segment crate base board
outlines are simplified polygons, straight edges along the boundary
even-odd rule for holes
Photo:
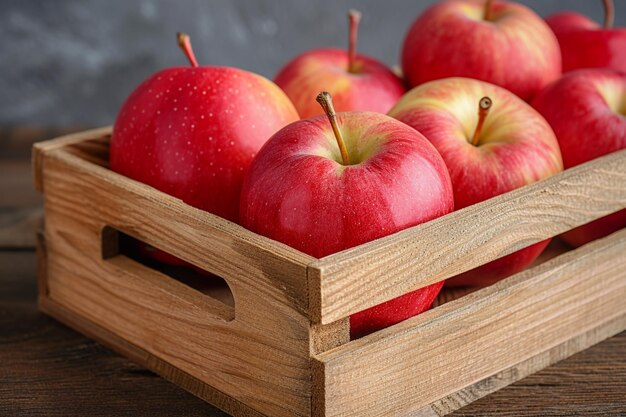
[[[60,322],[122,355],[224,411],[235,416],[250,417],[258,417],[264,415],[242,403],[142,349],[126,341],[120,337],[84,318],[45,295],[39,295],[39,310]],[[452,394],[442,398],[412,413],[411,417],[438,417],[446,415],[534,373],[617,334],[626,330],[626,314],[612,319],[573,337],[564,342]]]
[[[434,402],[429,406],[422,408],[416,417],[438,417],[446,415],[528,376],[567,358],[626,330],[626,315],[621,315],[605,322],[545,351],[480,381],[452,394]]]

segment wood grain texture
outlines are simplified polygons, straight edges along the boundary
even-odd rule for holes
[[[162,377],[175,383],[179,386],[208,402],[229,413],[235,413],[239,416],[246,417],[259,417],[263,415],[229,396],[213,388],[202,381],[162,360],[150,353],[128,342],[120,337],[93,323],[80,317],[80,315],[67,309],[44,296],[39,299],[39,309],[72,328],[121,354],[134,362],[151,370]]]
[[[144,368],[133,363],[98,343],[78,334],[38,311],[36,302],[37,296],[35,267],[36,259],[34,251],[0,251],[0,416],[44,416],[49,417],[118,416],[129,415],[141,417],[170,416],[226,417],[227,415],[204,401],[196,398]]]
[[[626,314],[588,331],[583,333],[509,368],[499,372],[450,395],[433,402],[428,408],[438,416],[447,415],[468,405],[511,384],[584,350],[618,333],[626,328]]]
[[[608,237],[567,253],[545,263],[384,330],[316,356],[314,384],[324,385],[324,397],[320,400],[326,415],[355,415],[359,416],[408,415],[448,395],[452,394],[554,347],[610,321],[619,319],[626,314],[626,259],[623,255],[626,248],[626,229]]]
[[[46,215],[47,285],[52,302],[124,339],[219,391],[226,393],[239,402],[269,415],[308,415],[310,407],[309,321],[307,317],[306,266],[311,258],[290,248],[254,234],[238,226],[205,212],[191,208],[178,200],[84,160],[62,148],[42,147],[44,156],[39,163],[45,172],[42,183],[45,194]],[[217,304],[193,290],[183,290],[180,284],[123,256],[101,260],[101,232],[105,226],[110,226],[184,259],[223,278],[228,282],[235,299],[235,319],[228,322]]]
[[[46,154],[52,151],[62,149],[74,144],[84,143],[87,138],[104,138],[109,137],[112,131],[112,126],[107,126],[100,128],[92,129],[87,131],[74,133],[50,140],[34,144],[32,150],[32,159],[31,161],[33,173],[33,180],[36,190],[43,192],[43,181],[42,177],[43,159]]]
[[[324,258],[309,265],[311,319],[317,322],[329,323],[389,300],[411,291],[453,276],[602,216],[626,208],[626,149],[570,169],[552,177],[381,239]]]
[[[559,238],[554,238],[540,255],[533,263],[530,267],[534,267],[542,264],[573,249],[572,247],[568,245]],[[444,286],[433,303],[432,308],[439,306],[481,289],[477,287],[450,287]]]
[[[0,415],[7,416],[103,416],[122,415],[145,416],[169,416],[173,415],[221,417],[225,414],[124,358],[70,330],[36,310],[35,257],[32,251],[4,251],[0,250]],[[615,337],[455,411],[454,416],[626,416],[626,399],[623,392],[626,382],[626,331]],[[441,401],[439,411],[450,410],[510,381],[510,375],[522,375],[520,369],[528,369],[528,365],[503,371]],[[32,191],[15,186],[19,183],[30,184],[27,168],[17,177],[5,177],[3,184],[19,193],[5,193],[0,186],[0,200],[6,207],[4,214],[13,219],[30,210],[33,199],[22,193]],[[0,165],[7,154],[5,145],[9,143],[10,155],[26,155],[33,140],[53,136],[36,129],[17,129],[25,135],[8,142],[0,141]],[[550,349],[550,361],[530,359],[531,364],[544,366],[566,350]],[[20,235],[31,231],[19,228],[13,236],[14,240],[35,240]],[[324,330],[332,329],[333,325],[319,327]]]
[[[98,130],[36,146],[35,172],[46,199],[45,241],[40,245],[41,309],[132,358],[190,391],[237,415],[442,415],[626,328],[626,257],[620,256],[626,248],[626,231],[554,259],[496,285],[456,299],[456,293],[429,312],[356,341],[348,342],[349,324],[346,317],[315,317],[322,303],[316,300],[321,269],[333,256],[320,261],[205,212],[191,208],[179,200],[107,170],[107,130]],[[499,254],[570,224],[568,218],[549,225],[549,218],[567,217],[570,195],[590,198],[573,216],[577,221],[622,207],[625,201],[623,151],[543,184],[543,188],[525,187],[525,193],[512,193],[483,208],[478,217],[502,210],[493,223],[507,223],[514,237],[508,240],[485,229],[461,251],[453,249],[455,265],[439,264],[442,272],[460,268],[477,245]],[[235,308],[116,252],[109,226],[182,258],[225,279],[232,290]],[[483,221],[453,213],[443,223],[455,221],[470,225]],[[539,216],[519,225],[511,220],[517,206],[527,216]],[[388,258],[407,249],[397,240],[382,253]],[[358,256],[377,250],[378,241],[355,249]],[[336,274],[345,273],[348,266],[338,254]],[[587,190],[599,186],[602,191]]]
[[[145,417],[185,416],[226,417],[226,414],[98,343],[90,340],[37,311],[36,298],[35,255],[32,251],[16,252],[0,252],[0,416],[82,416],[104,417],[126,415]],[[616,336],[455,411],[452,416],[522,417],[537,416],[563,417],[568,416],[626,416],[626,401],[623,388],[626,384],[626,331]],[[499,382],[495,377],[481,383],[480,393]]]
[[[80,156],[65,151],[63,143],[78,143],[99,136],[101,131],[105,133],[109,130],[105,129],[83,132],[82,141],[75,135],[35,145],[36,153],[46,154],[50,175],[49,181],[59,189],[57,200],[63,200],[65,193],[72,192],[76,194],[70,203],[86,217],[97,217],[101,222],[183,259],[219,276],[232,275],[238,276],[241,269],[249,269],[252,274],[258,275],[259,269],[263,280],[275,280],[286,289],[294,304],[301,312],[306,314],[308,305],[306,276],[302,277],[307,265],[313,258],[285,245],[253,233],[242,227],[212,214],[189,206],[178,199],[85,160]],[[151,223],[144,217],[149,214],[156,221]],[[159,221],[168,218],[167,222]],[[58,146],[53,143],[59,141]]]
[[[619,336],[611,338],[565,360],[529,376],[510,386],[491,394],[452,413],[453,417],[509,417],[532,416],[554,417],[577,416],[617,417],[626,415],[626,332],[622,332]]]

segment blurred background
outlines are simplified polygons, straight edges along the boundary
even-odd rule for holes
[[[0,126],[98,126],[112,123],[121,104],[134,87],[149,75],[165,67],[188,64],[174,41],[177,30],[190,33],[199,63],[240,67],[272,78],[280,67],[297,54],[311,48],[326,46],[345,47],[347,43],[346,10],[355,8],[363,12],[358,49],[391,65],[398,62],[401,43],[409,25],[421,11],[434,2],[426,0],[372,0],[362,1],[328,0],[313,1],[241,0],[135,0],[62,0],[50,1],[28,0],[0,0]],[[600,22],[603,18],[602,2],[598,0],[520,0],[543,16],[565,9],[580,11]],[[626,26],[626,2],[620,0],[616,2],[616,26]]]

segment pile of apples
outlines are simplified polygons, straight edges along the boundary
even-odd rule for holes
[[[402,71],[393,71],[375,59],[356,53],[359,12],[349,11],[349,49],[317,49],[304,53],[285,65],[272,82],[256,74],[236,68],[197,65],[188,36],[179,33],[178,42],[192,65],[165,69],[145,80],[126,100],[115,123],[110,150],[110,169],[177,197],[195,207],[205,210],[316,257],[323,257],[421,223],[547,177],[567,168],[626,147],[626,29],[612,29],[613,2],[605,0],[606,20],[604,28],[577,13],[562,13],[544,20],[525,6],[510,1],[476,0],[448,0],[431,5],[409,28],[401,52]],[[351,337],[356,338],[404,320],[429,308],[442,286],[442,281],[351,316]],[[548,244],[546,240],[448,280],[448,285],[487,286],[528,266]],[[568,232],[564,238],[576,246],[626,226],[626,210]],[[184,262],[167,254],[141,246],[147,256],[176,265]]]

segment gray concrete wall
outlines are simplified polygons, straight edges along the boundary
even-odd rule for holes
[[[345,46],[347,41],[346,10],[356,8],[363,12],[358,50],[394,65],[398,60],[400,45],[408,25],[433,0],[319,0],[247,0],[100,0],[0,0],[0,124],[59,125],[101,125],[111,123],[124,99],[138,83],[149,75],[162,68],[187,63],[175,43],[175,31],[186,31],[192,36],[195,52],[201,64],[230,65],[254,71],[271,78],[282,65],[295,55],[308,49],[323,46]],[[581,11],[600,21],[603,14],[601,0],[521,0],[525,4],[544,16],[565,8]],[[616,25],[626,26],[626,0],[615,0],[617,7]]]

